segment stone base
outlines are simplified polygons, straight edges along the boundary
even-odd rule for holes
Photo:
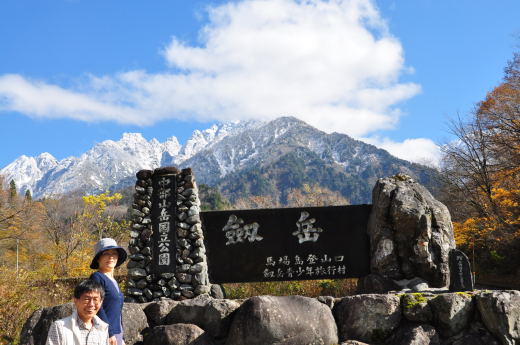
[[[123,310],[123,322],[126,345],[155,345],[160,338],[163,345],[180,344],[237,344],[258,345],[282,344],[286,345],[319,344],[339,344],[406,345],[418,344],[443,345],[493,345],[520,344],[520,291],[485,291],[447,293],[367,294],[336,298],[311,298],[299,296],[259,296],[244,300],[215,299],[205,294],[190,300],[181,301],[165,300],[143,304],[125,303]],[[69,304],[36,310],[27,321],[21,335],[21,345],[44,345],[49,327],[52,321],[71,312]]]

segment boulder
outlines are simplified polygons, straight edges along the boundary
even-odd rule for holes
[[[427,301],[433,297],[430,295],[425,295],[420,293],[404,294],[401,301],[402,305],[403,315],[408,321],[424,323],[430,323],[432,320],[433,314],[430,306]]]
[[[166,318],[171,311],[179,302],[174,300],[168,299],[162,299],[161,301],[148,303],[143,309],[147,317],[150,327],[153,327],[165,324],[166,322]]]
[[[333,308],[336,301],[336,298],[332,296],[321,296],[317,297],[317,299],[318,301],[326,305],[331,309]]]
[[[222,299],[226,298],[225,293],[225,291],[222,285],[216,284],[212,284],[210,288],[210,296],[216,299]]]
[[[443,337],[448,337],[453,336],[463,331],[468,325],[474,310],[474,305],[472,295],[465,293],[450,293],[439,295],[429,301],[433,314],[433,318],[435,326]]]
[[[214,344],[212,340],[202,329],[195,325],[191,324],[173,324],[171,325],[165,325],[154,327],[144,338],[143,345],[212,345]]]
[[[165,319],[165,324],[185,323],[194,324],[200,327],[210,335],[217,339],[224,338],[227,334],[231,320],[231,315],[235,310],[239,308],[240,304],[234,300],[214,299],[208,295],[200,295],[193,299],[182,301],[175,305]]]
[[[237,311],[233,319],[225,345],[267,345],[271,344],[282,345],[329,344],[338,344],[337,328],[330,308],[315,299],[301,296],[256,296],[245,301]]]
[[[22,329],[20,337],[20,345],[45,345],[49,328],[54,321],[68,316],[72,314],[74,307],[73,302],[61,305],[39,309],[34,312],[25,323]]]
[[[124,340],[127,345],[132,345],[137,343],[143,340],[143,334],[148,327],[149,327],[146,315],[143,310],[146,304],[132,303],[124,303],[122,313],[122,320],[124,332]]]
[[[501,345],[494,336],[479,322],[471,323],[470,329],[468,331],[453,337],[445,341],[445,345]]]
[[[376,294],[385,293],[389,291],[400,290],[400,286],[398,285],[391,279],[378,274],[371,273],[369,275],[362,277],[358,280],[358,293],[367,294]]]
[[[393,177],[379,179],[373,190],[372,197],[372,210],[369,220],[368,229],[371,245],[371,272],[395,280],[419,277],[425,280],[431,287],[444,287],[449,285],[449,266],[448,255],[450,250],[455,248],[454,234],[449,212],[445,205],[434,198],[427,189],[406,175],[399,174]]]
[[[399,325],[401,320],[401,316],[400,298],[395,295],[383,295],[370,294],[366,295],[359,295],[346,297],[336,304],[333,311],[338,326],[339,338],[341,342],[349,339],[358,340],[370,343],[384,341]]]
[[[435,328],[430,325],[408,325],[399,328],[389,339],[385,344],[390,345],[440,345],[440,339]]]
[[[483,322],[487,329],[499,339],[503,345],[513,345],[520,344],[520,291],[493,291],[491,292],[482,292],[476,296],[477,306]]]
[[[341,343],[340,345],[369,345],[369,344],[362,342],[354,340],[348,340],[346,341]]]

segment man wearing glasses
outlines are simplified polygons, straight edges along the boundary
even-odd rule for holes
[[[83,281],[75,287],[73,301],[75,305],[75,309],[71,316],[55,321],[50,327],[47,339],[46,345],[108,345],[108,324],[101,320],[96,314],[100,308],[104,297],[104,289],[98,282],[89,279]]]

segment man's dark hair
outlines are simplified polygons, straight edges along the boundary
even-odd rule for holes
[[[75,288],[74,291],[74,296],[77,300],[78,299],[85,293],[92,292],[90,291],[95,291],[99,292],[100,296],[100,297],[103,301],[105,293],[103,286],[100,283],[96,281],[91,279],[81,281]]]

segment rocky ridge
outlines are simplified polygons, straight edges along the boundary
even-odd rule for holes
[[[116,190],[135,184],[135,173],[140,170],[153,170],[161,166],[192,167],[200,183],[218,187],[230,198],[252,195],[262,195],[282,193],[289,188],[299,188],[304,183],[316,183],[342,194],[352,203],[365,203],[369,201],[371,188],[379,176],[389,176],[400,172],[408,174],[431,189],[435,187],[437,172],[433,169],[405,161],[392,156],[386,151],[338,133],[327,134],[293,117],[282,117],[269,122],[254,121],[219,124],[202,131],[195,130],[190,138],[182,146],[174,136],[161,143],[154,139],[147,141],[140,133],[125,133],[119,141],[106,140],[96,145],[79,157],[70,157],[59,161],[49,154],[44,153],[37,157],[22,156],[2,169],[0,173],[8,181],[14,179],[22,195],[28,188],[35,198],[76,192],[93,194],[109,190]]]

